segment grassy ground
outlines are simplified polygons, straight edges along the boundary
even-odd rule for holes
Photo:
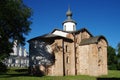
[[[5,74],[0,74],[0,80],[114,80],[112,79],[117,80],[115,79],[120,80],[120,71],[110,70],[109,69],[109,74],[105,76],[96,77],[90,76],[81,75],[77,76],[67,76],[63,77],[59,76],[45,76],[41,77],[37,76],[38,77],[28,75],[27,72],[27,70],[25,69],[11,69]]]

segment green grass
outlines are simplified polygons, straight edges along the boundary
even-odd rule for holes
[[[74,76],[63,76],[65,77],[59,76],[45,76],[41,77],[37,76],[35,77],[36,76],[31,76],[27,74],[27,69],[16,69],[12,68],[14,69],[9,69],[7,73],[5,74],[0,74],[0,80],[97,80],[98,78],[98,77],[88,76],[84,75]],[[99,80],[100,79],[104,80],[102,79],[106,78],[120,78],[120,71],[110,70],[109,69],[108,75],[103,76],[99,76]]]

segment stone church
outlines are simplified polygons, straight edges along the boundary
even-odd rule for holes
[[[107,49],[108,43],[106,39],[103,35],[97,36],[93,36],[86,28],[82,28],[78,30],[76,30],[76,26],[77,24],[72,18],[72,13],[70,9],[69,8],[66,14],[67,18],[62,24],[63,26],[63,30],[58,29],[54,29],[51,33],[45,34],[41,36],[36,37],[29,40],[28,39],[29,45],[29,57],[30,73],[33,74],[37,74],[41,73],[43,75],[54,76],[58,76],[77,75],[87,75],[94,76],[105,75],[108,73],[107,64]]]

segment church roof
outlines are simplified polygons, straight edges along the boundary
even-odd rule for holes
[[[81,29],[74,31],[66,31],[58,29],[54,29],[52,32],[52,33],[57,30],[64,32],[76,34],[80,34],[79,33],[84,31],[88,32],[92,37],[93,35],[85,28],[81,28]]]
[[[92,37],[85,39],[83,39],[80,43],[80,45],[84,45],[91,44],[98,43],[98,41],[102,38],[107,42],[106,38],[105,37],[101,35],[101,36]]]
[[[71,39],[63,36],[57,35],[50,33],[49,34],[45,34],[41,36],[36,37],[29,40],[27,41],[29,42],[33,40],[34,40],[47,39],[54,39],[61,38],[71,40]]]
[[[28,41],[28,42],[32,40],[36,40],[46,38],[52,38],[57,36],[53,34],[45,34],[31,39],[29,40]]]
[[[79,34],[79,33],[84,31],[89,32],[87,33],[91,35],[92,38],[93,36],[86,28],[82,28],[76,31],[66,31],[58,29],[54,29],[51,33],[45,34],[41,36],[36,37],[29,40],[28,41],[28,42],[32,40],[46,39],[51,39],[62,38],[70,40],[73,40],[69,38],[64,36],[52,34],[56,31],[60,31],[66,33]]]

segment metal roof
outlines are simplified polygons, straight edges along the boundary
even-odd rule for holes
[[[88,32],[88,35],[89,33],[92,38],[94,36],[85,28],[81,28],[81,29],[74,31],[66,31],[58,29],[54,29],[51,33],[52,33],[57,30],[60,31],[61,31],[74,34],[79,34],[79,33],[84,31]]]
[[[41,36],[36,37],[29,40],[27,41],[29,42],[33,40],[48,39],[53,39],[53,40],[58,38],[65,39],[72,41],[72,39],[65,37],[57,35],[55,35],[51,33],[47,34],[45,34]]]
[[[55,29],[50,33],[46,34],[33,38],[27,41],[29,42],[33,40],[46,39],[50,39],[63,38],[71,40],[69,39],[71,38],[64,37],[57,35],[51,33],[53,33],[57,30],[60,31],[69,33],[74,34],[79,34],[80,32],[87,31],[89,35],[90,34],[92,38],[93,36],[86,28],[82,28],[76,31],[66,31],[58,29]]]
[[[80,45],[84,45],[91,44],[98,43],[98,42],[102,37],[107,43],[108,45],[108,43],[105,37],[101,35],[101,36],[92,37],[85,39],[83,39],[80,43]]]

